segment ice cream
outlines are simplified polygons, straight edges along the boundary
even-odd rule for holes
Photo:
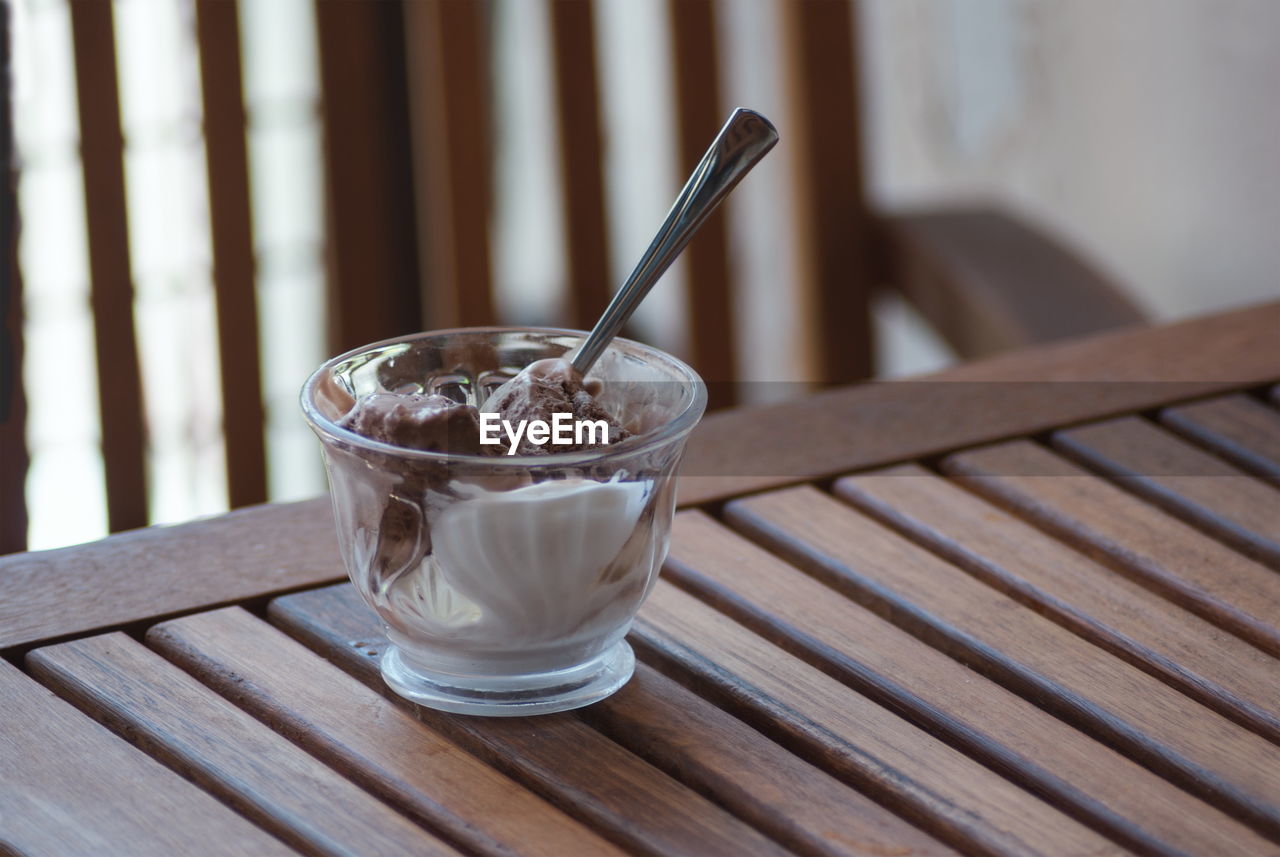
[[[645,593],[653,563],[651,539],[632,539],[652,488],[649,482],[598,481],[574,477],[532,484],[509,491],[491,491],[473,485],[461,488],[465,499],[446,506],[435,521],[433,551],[414,574],[399,577],[387,591],[388,604],[425,639],[490,645],[521,646],[556,640],[592,639],[620,622]]]
[[[520,455],[545,455],[553,453],[578,451],[617,442],[631,436],[618,420],[595,400],[600,388],[599,382],[585,382],[562,357],[534,362],[497,389],[479,408],[441,395],[381,392],[368,394],[355,401],[352,408],[337,424],[373,440],[407,448],[465,455],[492,455],[510,452]],[[602,421],[607,427],[607,437],[596,434],[581,441],[536,443],[523,432],[511,447],[480,443],[480,413],[496,413],[501,420],[513,424],[541,421],[551,423],[556,414],[570,414],[575,421]]]
[[[536,421],[551,422],[556,413],[571,413],[574,420],[604,421],[609,427],[606,443],[613,444],[630,435],[607,410],[600,406],[595,397],[600,391],[599,381],[585,382],[565,358],[550,358],[531,364],[492,394],[480,409],[486,413],[496,413],[504,420],[514,423]],[[525,435],[515,447],[516,455],[540,455],[554,452],[577,451],[602,444],[589,442],[551,445],[535,445]]]
[[[471,455],[481,454],[478,432],[478,415],[475,407],[455,402],[443,395],[403,394],[380,392],[362,396],[336,424],[375,441],[418,450]],[[389,471],[384,501],[376,530],[376,547],[369,552],[373,577],[380,579],[393,578],[421,560],[421,554],[431,550],[431,533],[423,524],[423,504],[431,493],[448,490],[449,470],[443,463],[427,461],[401,462],[393,455],[379,453],[371,456]]]
[[[615,556],[622,545],[616,534],[631,532],[638,514],[633,498],[630,505],[607,502],[623,490],[619,484],[578,478],[533,484],[527,472],[458,479],[445,461],[408,458],[380,452],[368,455],[386,475],[376,526],[367,533],[372,540],[365,551],[373,590],[394,601],[403,616],[418,613],[422,626],[438,629],[467,615],[469,621],[488,620],[523,624],[491,601],[452,584],[481,568],[495,569],[509,539],[512,522],[544,521],[538,529],[544,541],[572,543],[578,564],[559,573],[599,575],[602,555]],[[602,443],[534,444],[523,433],[516,444],[482,445],[479,419],[482,408],[512,422],[551,419],[555,413],[571,413],[575,419],[602,420],[607,426],[609,444],[629,435],[593,397],[600,384],[583,382],[564,359],[537,361],[496,389],[480,407],[436,394],[376,391],[356,398],[336,424],[372,440],[405,448],[464,456],[539,455],[588,449]],[[529,555],[527,539],[523,550],[513,546],[506,554],[508,563]],[[569,605],[577,603],[567,594],[554,600],[575,616]],[[571,502],[551,499],[570,488]],[[545,547],[533,552],[539,556],[557,556]],[[486,543],[465,547],[488,532]],[[627,491],[644,493],[643,486],[631,484]],[[471,526],[480,520],[490,520],[489,526]],[[562,616],[554,625],[573,624]],[[532,632],[527,626],[519,633],[528,638]],[[592,535],[576,534],[585,525]],[[533,582],[547,575],[541,572],[532,575]],[[487,602],[483,611],[478,611],[477,602]],[[477,560],[488,549],[489,560]]]
[[[456,402],[442,395],[404,394],[382,392],[366,395],[357,401],[351,411],[338,421],[338,425],[376,441],[419,450],[447,452],[458,454],[480,454],[478,410],[474,407]]]

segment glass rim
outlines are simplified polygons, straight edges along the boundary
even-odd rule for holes
[[[319,411],[315,403],[314,391],[320,380],[338,364],[359,355],[375,349],[448,335],[469,334],[524,333],[586,338],[588,331],[552,327],[478,326],[439,329],[398,336],[359,346],[327,360],[308,377],[300,390],[300,401],[303,414],[311,428],[325,441],[339,441],[360,449],[410,460],[487,466],[493,468],[556,468],[594,463],[618,455],[633,455],[650,451],[668,444],[691,431],[705,410],[707,399],[706,385],[700,375],[684,361],[660,349],[622,337],[615,337],[606,350],[612,350],[620,344],[642,354],[660,357],[685,374],[692,391],[691,399],[675,417],[649,432],[613,444],[587,450],[549,453],[540,455],[482,455],[414,449],[374,440],[337,424]]]

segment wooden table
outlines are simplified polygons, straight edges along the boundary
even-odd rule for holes
[[[88,546],[0,558],[0,855],[431,854],[611,855],[616,854],[1280,854],[1280,393],[1280,303],[1164,328],[1141,329],[971,364],[931,378],[828,392],[796,404],[708,417],[691,444],[669,561],[630,638],[641,659],[634,680],[612,699],[575,713],[512,720],[472,719],[419,710],[387,694],[377,673],[381,631],[342,578],[327,500],[245,510],[200,523],[122,534]]]

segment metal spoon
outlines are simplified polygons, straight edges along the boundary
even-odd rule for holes
[[[480,406],[481,413],[499,412],[498,405],[535,377],[571,375],[582,380],[638,305],[684,248],[704,221],[737,184],[777,142],[778,134],[770,122],[755,111],[739,108],[730,116],[687,181],[654,239],[622,287],[614,297],[583,343],[565,357],[536,361],[489,394]]]
[[[584,377],[640,303],[718,205],[778,141],[777,131],[765,117],[751,110],[739,108],[728,119],[687,181],[655,237],[621,289],[616,294],[584,342],[572,353],[570,365],[580,377]]]

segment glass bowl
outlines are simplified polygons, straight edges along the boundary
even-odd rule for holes
[[[452,712],[501,716],[559,711],[587,705],[617,691],[631,676],[635,660],[624,638],[665,557],[675,502],[675,474],[687,437],[706,407],[705,385],[690,367],[667,354],[635,342],[616,338],[587,377],[602,384],[597,400],[632,436],[586,450],[535,455],[482,455],[412,449],[371,440],[338,424],[361,396],[387,392],[438,394],[479,407],[491,392],[532,361],[564,355],[583,339],[583,332],[548,329],[468,328],[419,334],[364,346],[326,362],[306,381],[301,396],[304,415],[322,443],[342,556],[356,590],[381,619],[391,644],[380,663],[384,679],[397,693],[422,705]]]

